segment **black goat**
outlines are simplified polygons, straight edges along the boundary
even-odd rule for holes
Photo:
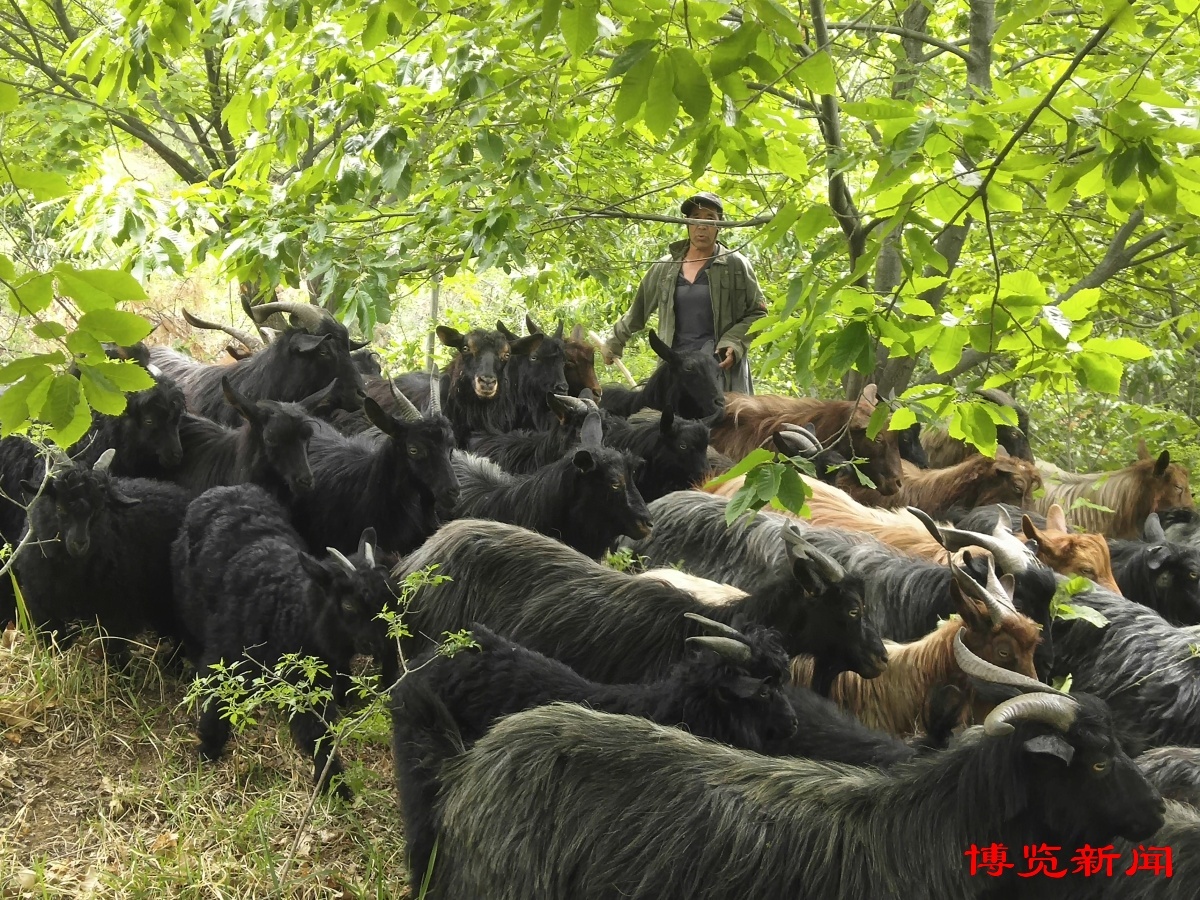
[[[519,525],[555,538],[593,559],[599,559],[622,534],[638,538],[650,533],[652,525],[646,505],[636,486],[634,471],[636,460],[629,454],[602,446],[599,413],[590,413],[581,430],[581,441],[573,453],[527,476],[509,475],[489,460],[456,452],[453,462],[461,493],[454,515],[458,518],[483,518]]]
[[[189,658],[201,676],[210,674],[210,667],[221,662],[244,674],[240,661],[248,660],[254,676],[273,669],[286,653],[320,658],[328,670],[316,683],[330,692],[315,709],[293,713],[290,724],[293,738],[314,759],[314,781],[326,790],[343,769],[329,741],[326,724],[336,716],[333,678],[348,673],[354,652],[377,653],[383,641],[377,615],[393,597],[384,569],[375,565],[370,529],[363,533],[354,562],[335,552],[320,560],[308,555],[283,506],[258,486],[247,484],[212,488],[194,501],[172,550],[176,602]],[[220,758],[231,729],[218,704],[209,698],[202,708],[199,724],[200,754],[209,760]],[[339,783],[337,793],[350,800],[350,789]]]
[[[899,431],[897,435],[897,445],[901,458],[922,469],[928,469],[930,465],[928,456],[920,440],[921,424],[915,423]]]
[[[1174,627],[1149,608],[1097,587],[1071,597],[1070,604],[1092,607],[1109,621],[1101,629],[1082,619],[1055,619],[1055,675],[1072,675],[1072,689],[1090,692],[1107,700],[1119,720],[1153,746],[1172,744],[1200,747],[1200,657],[1194,652],[1199,638],[1193,630]]]
[[[402,419],[387,415],[369,396],[364,402],[366,413],[383,434],[381,438],[368,434],[347,438],[329,426],[319,425],[309,443],[309,461],[314,480],[313,489],[294,500],[293,511],[297,527],[310,547],[334,547],[345,553],[352,552],[364,529],[375,527],[381,548],[393,553],[409,553],[436,530],[440,517],[448,518],[458,497],[458,482],[449,456],[454,445],[449,421],[441,414],[437,389],[431,395],[431,411],[423,417],[406,398],[401,401],[406,416]]]
[[[245,419],[240,428],[232,429],[202,417],[191,415],[185,417],[180,430],[185,449],[183,461],[170,479],[198,494],[214,486],[252,482],[262,486],[282,500],[312,489],[313,478],[308,462],[307,445],[314,432],[314,424],[309,417],[327,402],[335,386],[331,384],[321,391],[297,403],[249,399],[236,392],[227,379],[222,379],[224,397]]]
[[[1154,610],[1170,623],[1178,625],[1200,624],[1200,548],[1168,541],[1157,515],[1152,512],[1145,521],[1142,541],[1108,540],[1114,575],[1123,595]]]
[[[465,754],[435,700],[414,714],[416,728],[427,728],[432,750],[424,765],[439,772],[436,807],[426,814],[437,830],[438,844],[428,896],[461,900],[585,900],[616,897],[664,900],[704,900],[735,897],[837,900],[862,897],[977,898],[993,887],[993,879],[972,878],[963,849],[995,842],[1011,847],[1044,842],[1063,846],[1102,845],[1118,835],[1144,841],[1164,824],[1164,802],[1116,742],[1109,710],[1093,696],[1036,694],[1017,696],[995,710],[982,730],[952,749],[880,772],[808,760],[770,759],[638,719],[561,703],[522,712],[502,720]],[[554,820],[554,828],[513,827]]]
[[[349,340],[345,327],[324,310],[306,303],[272,303],[253,308],[258,315],[279,311],[289,312],[305,326],[284,331],[262,350],[229,366],[208,365],[197,362],[169,348],[156,347],[151,350],[152,362],[177,381],[187,397],[188,408],[194,413],[227,425],[238,425],[239,415],[224,399],[220,383],[225,377],[240,394],[255,400],[298,401],[315,393],[333,381],[336,385],[329,399],[330,407],[351,410],[360,408],[364,388],[362,378],[350,357]]]
[[[847,668],[871,678],[887,665],[882,641],[862,616],[861,584],[794,534],[786,560],[772,569],[775,577],[754,594],[720,607],[704,604],[689,593],[657,581],[616,572],[543,535],[509,525],[483,520],[460,520],[446,525],[395,570],[399,578],[435,563],[450,582],[420,588],[409,609],[414,644],[478,622],[522,644],[564,662],[586,678],[610,683],[661,678],[680,657],[686,637],[696,632],[682,616],[690,611],[730,624],[753,622],[780,630],[787,654],[810,653],[830,679]]]
[[[425,745],[426,730],[412,727],[414,718],[408,708],[422,709],[432,692],[444,705],[465,748],[474,745],[501,716],[558,701],[575,702],[609,712],[641,716],[664,725],[682,725],[695,735],[760,752],[769,742],[786,739],[796,731],[797,720],[782,690],[789,660],[771,630],[749,627],[745,635],[710,620],[697,620],[713,634],[687,639],[701,651],[677,663],[666,677],[656,682],[614,685],[592,683],[574,672],[569,666],[510,641],[477,624],[470,627],[478,649],[463,649],[450,658],[433,651],[412,664],[412,670],[392,690],[393,748],[398,785],[406,826],[405,837],[411,884],[421,884],[434,841],[433,824],[427,817],[435,804],[438,773],[422,766],[434,748]]]
[[[1200,747],[1165,746],[1146,751],[1135,759],[1139,768],[1166,799],[1179,801],[1200,808]]]
[[[631,453],[643,461],[636,473],[637,488],[647,502],[673,491],[688,489],[703,481],[708,471],[708,422],[678,418],[669,407],[663,412],[645,410],[628,419],[600,410],[604,445]],[[575,398],[550,395],[546,405],[560,417],[548,430],[479,435],[471,440],[472,452],[487,457],[511,474],[530,474],[539,468],[561,459],[578,440],[579,430],[594,405]]]
[[[511,343],[501,332],[487,329],[473,329],[464,335],[447,326],[437,326],[436,333],[442,344],[458,351],[441,377],[441,393],[446,417],[450,420],[457,447],[468,448],[471,434],[478,431],[505,430],[491,425],[502,410],[501,400],[503,377],[511,356],[528,356],[540,348],[544,335],[531,335]],[[408,373],[396,379],[395,386],[419,408],[425,408],[429,389],[429,377],[422,373]]]
[[[111,450],[90,469],[73,464],[52,472],[41,493],[30,506],[27,527],[32,542],[16,560],[15,570],[34,625],[44,631],[58,630],[70,622],[96,622],[114,637],[132,638],[148,626],[162,636],[177,637],[179,631],[173,610],[170,570],[170,544],[178,531],[191,497],[182,487],[152,480],[114,478],[106,472]],[[22,486],[29,496],[36,494],[39,485],[30,482]]]
[[[1168,541],[1200,548],[1200,510],[1192,508],[1171,508],[1158,511],[1158,515]]]
[[[553,335],[546,335],[527,317],[526,321],[530,336],[541,335],[543,339],[538,347],[527,355],[518,354],[511,359],[504,376],[508,383],[499,401],[501,405],[491,423],[492,430],[506,432],[517,428],[548,429],[556,420],[546,403],[547,394],[568,394],[563,335],[564,325],[561,319]],[[518,345],[521,338],[498,321],[497,328],[508,339],[510,346]]]
[[[710,342],[697,351],[675,352],[660,340],[652,328],[649,332],[649,344],[662,361],[642,387],[633,390],[613,385],[606,388],[600,400],[600,407],[624,417],[646,407],[662,410],[669,405],[677,414],[687,418],[702,419],[723,411],[725,403],[722,375]]]

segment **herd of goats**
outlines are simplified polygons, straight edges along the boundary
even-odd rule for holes
[[[371,656],[390,692],[395,770],[412,893],[449,900],[725,899],[1200,898],[1200,526],[1185,471],[1165,451],[1104,474],[1072,474],[1032,458],[1027,415],[1002,391],[984,395],[1017,413],[992,459],[934,429],[867,432],[878,399],[870,388],[855,401],[724,394],[712,349],[677,354],[649,332],[660,365],[640,388],[601,387],[582,329],[547,331],[436,329],[454,359],[444,371],[388,377],[336,319],[312,305],[278,302],[253,311],[291,319],[266,342],[226,325],[245,345],[228,364],[204,364],[165,347],[112,348],[155,378],[117,417],[99,416],[77,447],[50,452],[17,435],[0,440],[0,542],[13,546],[15,579],[33,628],[68,641],[80,623],[100,625],[107,651],[119,659],[126,640],[152,630],[202,675],[218,662],[271,668],[287,653],[319,657],[329,672],[326,706],[292,716],[292,736],[313,759],[316,784],[350,798],[330,733],[355,655]],[[811,463],[809,519],[766,510],[727,526],[726,506],[744,479],[708,482],[760,446]],[[410,637],[391,638],[381,615],[408,576],[434,567],[401,612]],[[215,701],[198,718],[200,755],[219,758],[231,732]],[[445,634],[469,630],[473,643],[451,655],[437,650]],[[598,562],[617,546],[631,550],[629,572]],[[14,617],[17,596],[4,578],[0,622]]]

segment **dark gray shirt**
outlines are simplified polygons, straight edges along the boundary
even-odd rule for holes
[[[675,304],[675,332],[671,349],[680,352],[698,351],[707,341],[716,341],[713,310],[708,276],[709,260],[697,276],[695,282],[688,282],[681,271],[676,280],[674,300]]]

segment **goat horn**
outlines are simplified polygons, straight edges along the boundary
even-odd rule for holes
[[[353,563],[343,554],[335,548],[331,547],[326,547],[327,553],[334,559],[344,566],[351,574],[355,574],[357,570]]]
[[[364,543],[364,554],[367,565],[370,568],[375,568],[375,563],[374,548],[370,542]]]
[[[336,322],[332,315],[325,310],[312,304],[287,301],[275,301],[250,308],[255,321],[260,322],[273,313],[288,313],[296,318],[306,330],[311,329],[328,322]]]
[[[999,537],[1013,534],[1013,527],[1010,515],[1005,507],[999,505],[997,523],[993,531],[994,536]]]
[[[1006,392],[1002,390],[994,388],[988,389],[979,389],[974,392],[998,406],[1004,406],[1012,408],[1016,408],[1016,403],[1013,397]]]
[[[989,616],[994,626],[998,626],[1005,618],[1014,614],[1015,610],[999,598],[1006,596],[996,577],[992,559],[988,556],[988,588],[981,585],[967,572],[956,564],[952,557],[949,564],[955,582],[963,593],[984,603],[989,611]],[[993,581],[1001,593],[997,594],[992,588]]]
[[[400,417],[406,421],[416,421],[422,418],[421,413],[406,395],[396,389],[394,379],[388,378],[388,383],[392,394],[400,409]]]
[[[743,665],[749,664],[754,656],[750,647],[741,641],[730,638],[717,636],[693,636],[686,639],[685,643],[706,647],[732,662]]]
[[[703,629],[717,635],[733,639],[745,641],[745,637],[736,629],[729,625],[692,612],[685,612],[683,617],[699,624]]]
[[[440,415],[442,412],[440,390],[440,373],[436,364],[432,364],[430,375],[430,412],[434,415]]]
[[[929,533],[941,546],[946,547],[946,541],[942,530],[932,518],[920,508],[913,506],[906,507],[908,512],[919,520]]]
[[[816,573],[825,581],[832,584],[842,583],[846,575],[845,570],[838,561],[829,555],[804,541],[804,554],[816,569]]]
[[[562,395],[550,393],[548,400],[551,409],[557,413],[564,414],[570,413],[585,414],[595,407],[587,401],[568,395]]]
[[[1075,700],[1066,694],[1052,695],[1040,693],[1036,694],[1024,694],[1007,699],[996,706],[985,718],[984,727],[985,733],[992,736],[1002,736],[1015,730],[1011,722],[1017,720],[1038,721],[1049,725],[1064,733],[1068,731],[1076,719],[1079,708]]]
[[[185,321],[194,328],[205,330],[216,330],[227,334],[237,340],[250,351],[257,351],[262,349],[264,345],[262,341],[248,332],[237,328],[231,325],[224,325],[201,319],[183,308],[182,314]]]
[[[819,444],[814,444],[804,433],[786,428],[772,434],[769,439],[773,441],[777,448],[790,455],[799,455],[810,459],[822,451]]]
[[[978,546],[991,552],[999,568],[1011,572],[1024,571],[1030,568],[1033,561],[1026,553],[1016,549],[1013,544],[994,535],[989,535],[976,532],[965,531],[950,527],[938,528],[944,540],[943,546],[952,551],[971,546]]]
[[[1061,695],[1059,691],[1021,673],[1002,668],[979,657],[965,646],[962,629],[955,635],[954,650],[955,659],[960,669],[968,676],[976,678],[984,682],[1018,688],[1024,692],[1036,692]]]
[[[102,453],[93,466],[93,471],[100,472],[108,472],[116,452],[114,448],[109,448]]]

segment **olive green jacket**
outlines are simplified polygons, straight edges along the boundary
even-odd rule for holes
[[[717,243],[717,254],[707,271],[712,300],[716,350],[732,346],[739,363],[745,359],[751,339],[746,332],[752,322],[766,314],[766,302],[749,261],[744,255]],[[615,325],[607,344],[615,354],[620,355],[631,336],[644,328],[649,317],[658,312],[658,335],[668,346],[672,345],[675,326],[674,296],[676,283],[689,242],[685,239],[668,245],[670,252],[654,263],[640,284],[635,298],[629,310]]]

